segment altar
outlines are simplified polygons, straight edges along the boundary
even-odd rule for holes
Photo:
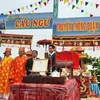
[[[71,80],[67,80],[65,84],[61,85],[62,84],[38,84],[32,83],[34,84],[30,83],[32,84],[24,83],[16,83],[11,85],[10,90],[10,95],[8,100],[80,100],[80,94],[78,84],[76,80],[74,79],[69,79]]]

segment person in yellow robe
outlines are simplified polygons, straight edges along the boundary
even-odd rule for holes
[[[0,94],[1,98],[7,97],[10,90],[10,86],[9,77],[11,69],[11,66],[13,59],[10,55],[11,55],[11,48],[6,48],[5,52],[4,53],[5,56],[3,57],[0,63]]]
[[[25,48],[24,47],[20,47],[19,50],[19,56],[15,57],[15,58],[12,63],[12,67],[10,77],[10,81],[13,83],[22,83],[23,76],[25,76],[26,75],[25,64],[26,66],[27,56],[25,56]]]

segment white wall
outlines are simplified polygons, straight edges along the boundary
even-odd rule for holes
[[[42,0],[0,0],[0,14],[2,13],[7,14],[5,13],[9,14],[9,11],[12,11],[13,14],[30,13],[32,13],[33,9],[35,13],[44,12],[53,12],[53,0],[49,0],[49,1],[46,6],[43,3],[41,9],[39,5],[38,4],[38,8],[39,9],[35,10],[36,6],[31,7],[28,5],[32,4],[35,5],[33,4]],[[80,5],[80,1],[76,6],[75,3],[76,0],[72,0],[74,1],[69,7],[67,2],[65,5],[64,2],[59,2],[58,16],[59,18],[63,17],[61,18],[76,17],[87,17],[91,14],[93,14],[95,16],[100,16],[100,5],[96,10],[95,4],[96,4],[100,4],[100,0],[78,0],[81,1],[87,2],[86,1],[89,3],[86,7],[85,4]],[[38,47],[36,46],[36,42],[41,39],[51,39],[52,37],[52,29],[48,29],[50,30],[6,30],[6,31],[4,30],[5,33],[14,34],[21,34],[19,33],[24,34],[30,34],[35,36],[33,38],[32,49],[34,49],[38,50],[39,54],[38,56],[41,58],[45,57],[44,56],[43,54],[44,50],[44,47],[42,46]],[[100,48],[99,50],[97,50],[93,51],[93,50],[92,46],[91,48],[86,48],[85,52],[86,52],[90,55],[94,56],[99,57]],[[16,56],[18,52],[18,48],[12,48],[12,56],[14,57]],[[3,54],[5,47],[0,47],[0,56],[3,56]],[[72,11],[72,4],[73,4],[77,7],[79,7],[79,9],[74,8]],[[90,3],[93,3],[94,5],[91,7],[90,8]],[[84,10],[84,13],[82,13],[81,14],[81,10]],[[20,11],[20,12],[16,9],[20,8]],[[24,12],[21,8],[24,7]],[[85,13],[88,12],[87,16]],[[28,9],[25,7],[28,6]],[[65,49],[67,50],[70,48]],[[60,50],[60,48],[57,49]],[[15,11],[17,12],[14,12]]]

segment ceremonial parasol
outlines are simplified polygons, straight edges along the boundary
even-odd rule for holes
[[[43,39],[44,40],[40,40],[36,43],[42,45],[47,45],[51,44],[51,40]]]
[[[47,51],[47,45],[51,44],[51,40],[44,39],[42,40],[37,41],[38,46],[39,45],[41,45],[45,46],[45,57],[46,59],[48,54]]]

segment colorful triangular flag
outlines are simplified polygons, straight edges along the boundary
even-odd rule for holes
[[[85,12],[85,16],[86,16],[90,13],[87,12]]]
[[[16,9],[20,12],[20,8]]]
[[[98,8],[99,4],[96,4],[96,8]]]
[[[38,7],[42,8],[42,5],[41,5]]]
[[[39,1],[38,4],[41,5],[41,1]]]
[[[44,1],[46,0],[41,0],[42,3],[46,2]]]
[[[76,0],[76,4],[78,4],[79,0]]]
[[[8,14],[8,12],[5,12],[5,14]]]
[[[76,9],[78,9],[80,8],[76,6]]]
[[[10,14],[12,14],[12,11],[9,11]]]
[[[34,9],[37,10],[37,8]]]
[[[37,6],[37,3],[34,3],[35,6]]]
[[[46,2],[44,2],[45,7],[46,6]]]
[[[81,12],[84,12],[84,10],[81,10]]]
[[[64,4],[68,2],[68,0],[64,0]]]
[[[22,7],[21,8],[24,12],[24,7]]]
[[[85,6],[87,6],[89,2],[85,2]]]
[[[16,15],[16,10],[14,10],[13,11]]]
[[[84,2],[85,1],[80,1],[80,5],[82,5]]]
[[[90,17],[93,17],[93,14],[90,14]]]
[[[30,7],[34,6],[32,5],[34,4],[30,4]]]
[[[4,15],[2,12],[1,15]]]
[[[90,7],[92,7],[94,4],[95,3],[90,3]]]
[[[75,2],[73,1],[75,0],[71,0],[71,3]],[[68,1],[69,1],[70,0],[68,0]]]
[[[47,4],[49,1],[50,0],[47,0]]]
[[[70,4],[72,3],[68,2],[68,6],[72,5]]]
[[[32,13],[34,13],[34,10],[32,10]]]
[[[28,9],[28,6],[25,7]]]
[[[75,7],[75,5],[72,5],[72,9],[76,8]]]

